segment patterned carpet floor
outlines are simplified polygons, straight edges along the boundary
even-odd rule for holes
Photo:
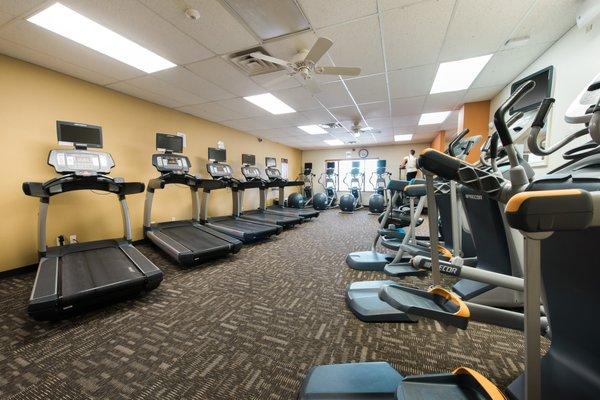
[[[311,365],[361,361],[389,361],[403,374],[446,372],[462,365],[474,367],[503,388],[523,371],[523,333],[472,322],[467,330],[450,335],[436,322],[424,320],[416,324],[368,324],[360,322],[344,305],[345,286],[352,281],[383,279],[382,273],[352,271],[344,262],[347,252],[368,249],[377,224],[375,217],[363,211],[348,215],[330,209],[315,220],[285,232],[272,240],[246,247],[237,255],[192,269],[180,269],[151,245],[137,247],[165,272],[165,279],[159,288],[141,298],[108,306],[100,310],[56,323],[40,323],[27,318],[26,306],[35,275],[31,273],[0,280],[0,399],[67,399],[94,398],[127,399],[258,399],[265,400],[294,399],[304,377]],[[405,284],[425,287],[429,282],[408,279]]]

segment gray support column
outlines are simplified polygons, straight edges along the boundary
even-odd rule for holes
[[[192,200],[192,218],[194,221],[198,221],[200,212],[199,208],[199,204],[197,192],[198,192],[197,188],[191,187],[190,188],[190,192]]]
[[[460,256],[460,251],[461,231],[459,213],[458,215],[459,210],[457,192],[458,189],[455,181],[450,181],[450,190],[451,212],[452,235],[453,247],[452,251],[454,257]]]
[[[129,212],[128,206],[126,200],[124,196],[120,196],[119,200],[121,207],[123,223],[124,233],[125,240],[132,241],[131,224]]]
[[[232,188],[232,215],[235,217],[239,217],[240,211],[240,197],[239,192],[241,191],[234,191]]]
[[[259,205],[259,209],[264,211],[265,210],[266,210],[267,190],[265,187],[260,187],[259,192],[260,201]]]
[[[150,191],[146,191],[146,195],[144,205],[144,215],[143,224],[144,228],[150,228],[151,226],[151,216],[153,200],[154,192]]]
[[[46,231],[47,215],[49,204],[49,200],[40,199],[38,215],[38,229],[37,233],[38,247],[38,251],[41,255],[45,255],[47,250],[46,237]]]
[[[285,202],[285,187],[279,187],[278,196],[278,201],[279,205],[283,207]]]
[[[210,191],[207,191],[203,189],[202,192],[201,197],[202,195],[201,200],[199,214],[199,218],[200,222],[206,222],[208,219],[208,207],[210,195]]]

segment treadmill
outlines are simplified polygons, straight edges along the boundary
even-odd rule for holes
[[[300,223],[302,219],[296,214],[292,214],[279,211],[268,210],[266,207],[267,195],[267,186],[265,180],[263,180],[260,174],[260,170],[255,165],[255,156],[250,154],[242,154],[242,166],[241,171],[245,181],[239,184],[238,198],[240,214],[241,218],[254,221],[272,223],[281,226],[285,228],[294,226]],[[246,188],[258,188],[260,193],[260,204],[258,209],[247,211],[243,210],[243,198]]]
[[[206,165],[207,170],[213,179],[211,180],[205,180],[199,185],[202,189],[202,195],[200,211],[200,222],[204,225],[225,234],[241,240],[244,244],[266,239],[273,235],[277,235],[281,233],[283,229],[280,225],[247,220],[240,217],[239,200],[239,186],[242,182],[233,177],[231,166],[225,163],[226,159],[226,150],[213,148],[208,148],[208,159],[213,161]],[[221,189],[230,187],[232,192],[233,208],[232,215],[215,217],[208,218],[208,208],[211,191]]]
[[[156,133],[156,149],[164,152],[152,155],[152,163],[161,174],[158,178],[152,179],[148,183],[144,208],[144,236],[180,265],[185,266],[193,266],[205,261],[238,252],[242,246],[242,242],[237,239],[205,226],[199,222],[199,211],[198,188],[203,179],[189,174],[191,164],[187,156],[182,155],[183,149],[183,136]],[[161,189],[170,184],[179,184],[189,187],[192,200],[193,217],[189,220],[185,220],[155,223],[151,222],[152,207],[155,190]]]
[[[285,187],[303,186],[305,182],[299,181],[291,181],[283,178],[279,169],[276,168],[276,159],[271,157],[265,157],[265,163],[266,167],[265,172],[269,180],[267,184],[269,188],[274,187],[278,188],[278,204],[265,207],[269,210],[278,211],[283,211],[298,216],[304,220],[308,220],[319,216],[319,211],[315,210],[311,210],[306,208],[302,209],[284,206],[285,200]]]
[[[112,178],[108,176],[115,163],[108,152],[88,151],[89,147],[102,148],[102,127],[85,124],[57,121],[58,144],[74,146],[74,149],[51,149],[47,162],[61,175],[45,182],[26,182],[21,186],[26,195],[39,198],[38,231],[38,249],[39,265],[28,307],[28,314],[36,320],[55,320],[84,310],[155,289],[163,279],[163,272],[158,268],[132,245],[131,224],[125,196],[144,192],[144,184],[139,182],[126,182],[121,178]],[[80,190],[103,191],[117,195],[121,208],[125,236],[119,238],[64,245],[48,248],[46,242],[46,221],[50,198],[55,195]]]

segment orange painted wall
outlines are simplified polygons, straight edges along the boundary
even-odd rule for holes
[[[431,148],[441,151],[444,151],[446,146],[446,131],[439,131],[435,138],[433,140],[430,145]]]
[[[460,109],[459,117],[458,132],[467,127],[470,131],[468,136],[482,135],[481,139],[472,150],[466,160],[468,163],[474,163],[479,160],[480,148],[485,142],[489,134],[489,126],[490,100],[477,102],[467,103]]]

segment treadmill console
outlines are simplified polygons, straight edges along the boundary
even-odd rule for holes
[[[207,166],[207,170],[213,179],[232,178],[232,171],[231,167],[227,164],[221,163],[208,163]]]
[[[155,154],[152,157],[152,163],[160,173],[166,173],[185,174],[189,172],[191,164],[187,156],[165,153]]]
[[[267,168],[265,171],[265,172],[267,176],[270,180],[274,180],[281,179],[281,172],[276,168]]]
[[[109,153],[83,150],[64,150],[51,150],[48,159],[48,164],[54,167],[57,173],[64,174],[74,173],[76,175],[85,176],[89,176],[101,174],[108,174],[114,165],[114,161]]]
[[[241,171],[244,177],[248,180],[260,180],[261,178],[260,171],[257,167],[253,166],[242,166]]]

